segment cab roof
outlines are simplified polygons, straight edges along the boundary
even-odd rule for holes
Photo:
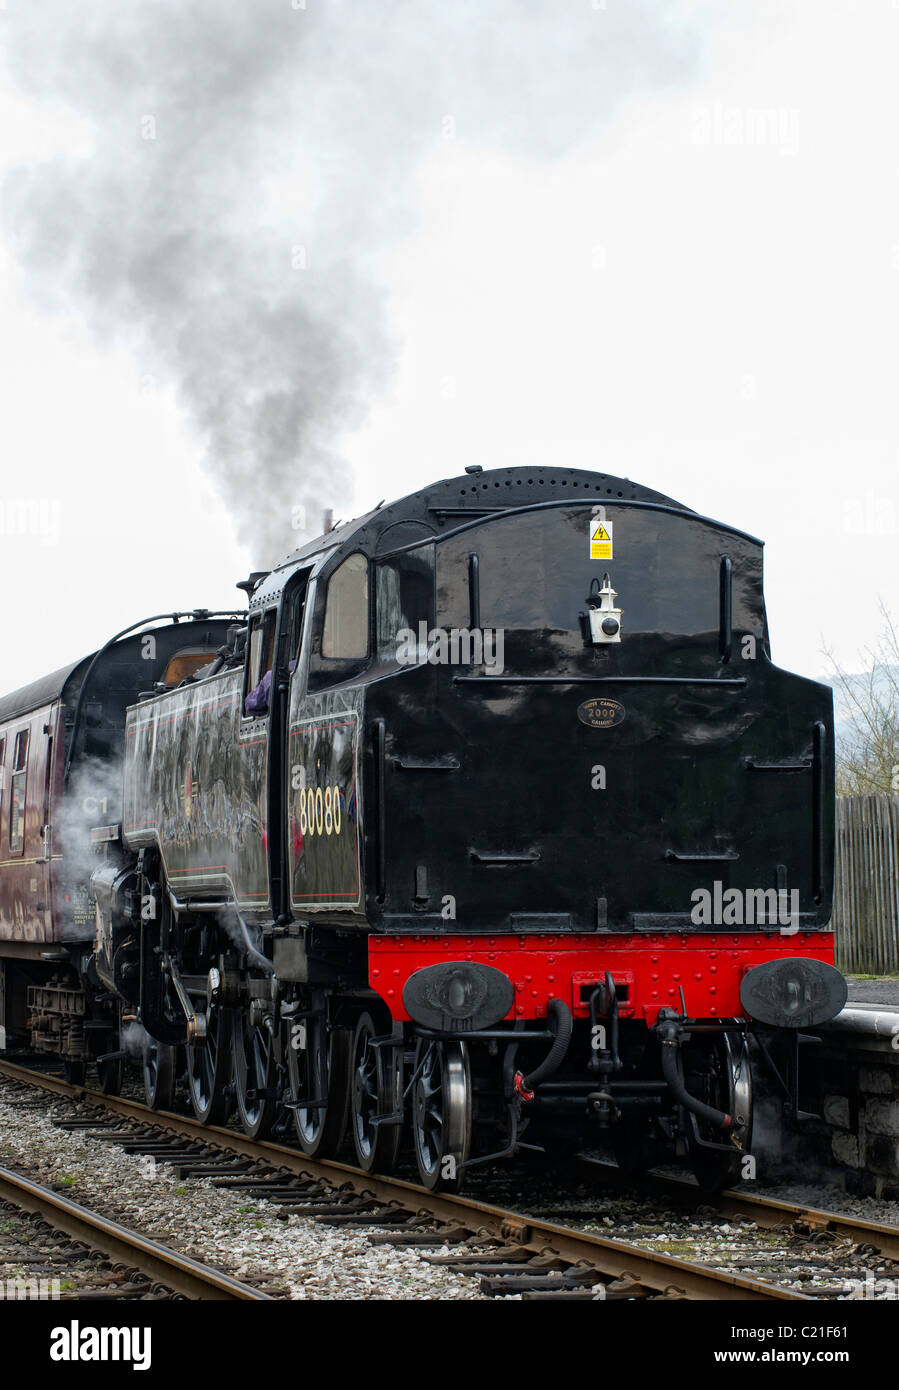
[[[467,521],[544,501],[635,501],[662,505],[685,511],[692,510],[660,492],[614,475],[565,467],[536,466],[490,469],[441,480],[339,525],[290,554],[259,583],[251,599],[250,609],[264,606],[277,597],[292,572],[303,563],[324,559],[331,551],[358,548],[374,556],[403,546],[434,539]]]

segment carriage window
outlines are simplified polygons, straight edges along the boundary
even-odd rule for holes
[[[2,816],[6,776],[5,771],[5,738],[0,738],[0,824],[2,824]]]
[[[322,644],[322,656],[327,658],[350,659],[364,657],[368,652],[368,562],[361,553],[349,556],[333,573],[328,585]]]
[[[11,853],[22,853],[24,845],[26,787],[29,730],[25,728],[16,735],[11,783],[9,845]]]

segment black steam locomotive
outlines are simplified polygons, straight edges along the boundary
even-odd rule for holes
[[[626,480],[572,469],[471,469],[327,532],[269,572],[247,580],[248,615],[197,614],[109,644],[99,656],[0,702],[3,861],[0,865],[0,1042],[56,1052],[75,1076],[94,1058],[106,1089],[118,1087],[128,1046],[139,1037],[148,1103],[169,1109],[182,1074],[197,1117],[220,1122],[234,1105],[251,1136],[289,1123],[309,1155],[335,1155],[349,1127],[359,1165],[388,1171],[409,1132],[423,1183],[456,1188],[471,1166],[530,1146],[556,1152],[608,1136],[621,1163],[634,1168],[659,1153],[683,1155],[709,1187],[732,1181],[751,1145],[754,1076],[799,1114],[799,1031],[832,1018],[845,1002],[845,983],[832,965],[833,729],[831,690],[771,665],[758,540]]]

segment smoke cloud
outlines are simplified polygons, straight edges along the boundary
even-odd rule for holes
[[[6,16],[8,76],[33,101],[65,105],[90,131],[89,149],[10,170],[3,185],[3,225],[32,293],[47,312],[72,316],[100,345],[123,343],[134,353],[142,374],[174,392],[202,442],[205,462],[255,563],[270,566],[318,529],[324,505],[344,509],[351,481],[341,446],[391,380],[396,354],[387,310],[386,262],[415,230],[415,172],[422,162],[452,140],[501,150],[525,162],[560,159],[607,132],[626,101],[693,76],[699,59],[699,5],[639,0],[462,0],[242,0],[115,0],[11,0]]]
[[[52,852],[64,854],[66,875],[59,883],[59,892],[65,896],[56,904],[63,921],[72,916],[76,931],[80,928],[82,936],[92,936],[94,931],[93,906],[90,896],[90,877],[103,861],[89,839],[93,828],[121,823],[122,816],[123,771],[120,759],[104,760],[87,756],[74,765],[67,793],[54,819]]]

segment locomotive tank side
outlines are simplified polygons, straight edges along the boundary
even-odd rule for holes
[[[124,756],[125,798],[122,841],[130,851],[153,847],[160,853],[165,879],[176,896],[232,900],[245,912],[271,914],[267,864],[267,732],[265,719],[243,713],[243,670],[238,668],[143,702],[128,711]]]

